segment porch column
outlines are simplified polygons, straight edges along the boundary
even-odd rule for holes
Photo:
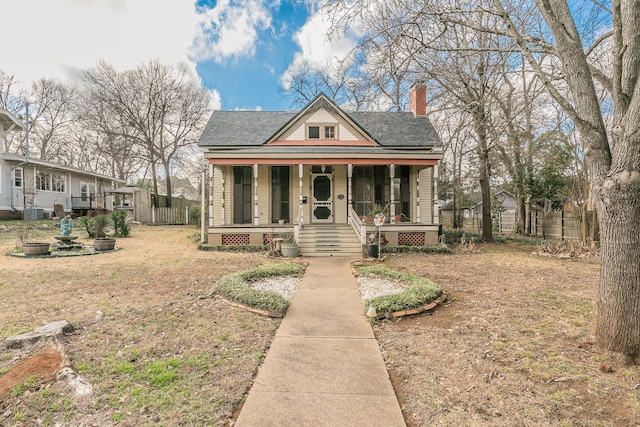
[[[394,163],[389,165],[390,177],[390,210],[389,208],[390,222],[391,224],[395,224],[395,196],[394,185],[395,171],[395,167]]]
[[[301,228],[304,224],[304,216],[303,193],[303,185],[304,167],[303,163],[298,165],[299,188],[299,215],[298,213],[299,224],[298,224]]]
[[[226,225],[225,214],[226,195],[225,194],[225,181],[226,179],[224,169],[220,168],[219,167],[220,175],[220,183],[221,201],[220,216],[221,220],[220,221],[220,225],[222,226]]]
[[[255,226],[259,225],[259,217],[258,194],[258,164],[253,164],[254,186],[254,224]]]
[[[66,191],[68,197],[66,198],[68,199],[66,209],[68,211],[72,211],[73,207],[72,198],[71,188],[72,176],[71,172],[68,172],[67,176]],[[12,181],[12,186],[14,185],[15,181],[13,181],[13,176],[9,176]],[[14,169],[14,173],[15,175],[15,171]]]
[[[439,224],[439,216],[438,195],[438,173],[439,175],[438,165],[434,165],[433,168],[433,224]]]
[[[416,221],[417,223],[421,223],[421,218],[420,199],[420,174],[421,170],[416,170]]]
[[[347,209],[348,215],[348,223],[351,224],[352,222],[352,210],[353,212],[352,205],[352,180],[353,166],[352,164],[348,164],[347,170],[348,184],[347,183],[348,205]]]
[[[209,193],[208,216],[208,223],[209,227],[214,227],[214,208],[213,210],[214,202],[214,165],[209,162],[208,174],[209,172]],[[224,203],[224,199],[221,202],[222,206]]]

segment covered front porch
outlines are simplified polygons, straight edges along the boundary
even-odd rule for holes
[[[433,195],[437,193],[437,159],[424,158],[418,159],[335,159],[232,159],[210,158],[209,175],[208,243],[214,245],[263,245],[275,234],[292,232],[296,241],[301,243],[300,238],[303,229],[309,230],[315,227],[342,229],[351,228],[353,238],[366,246],[368,235],[376,230],[370,214],[376,207],[384,209],[386,220],[381,229],[390,245],[427,245],[437,243],[439,224],[437,201]]]

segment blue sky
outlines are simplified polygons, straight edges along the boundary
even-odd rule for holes
[[[3,21],[2,27],[5,41],[0,59],[0,71],[11,76],[20,84],[27,87],[34,81],[44,77],[67,81],[77,81],[81,71],[97,64],[99,60],[104,60],[119,70],[131,69],[155,57],[169,64],[185,63],[200,76],[203,85],[212,91],[214,109],[235,109],[288,110],[292,102],[282,96],[280,89],[283,76],[293,65],[305,61],[320,64],[346,54],[354,44],[345,38],[328,43],[324,34],[328,27],[327,20],[301,0],[164,0],[160,3],[156,0],[21,0],[3,3]]]
[[[259,107],[265,110],[275,110],[288,109],[290,102],[284,98],[280,89],[280,78],[294,60],[295,53],[300,51],[300,47],[294,40],[296,33],[305,23],[309,16],[307,7],[299,2],[289,1],[268,9],[271,14],[271,25],[258,25],[252,53],[218,60],[210,59],[198,63],[197,71],[206,87],[216,87],[220,95],[224,109],[253,109]]]

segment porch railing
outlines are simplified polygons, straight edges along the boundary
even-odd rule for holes
[[[77,209],[75,210],[84,209],[91,209],[95,208],[95,198],[93,197],[88,197],[84,196],[86,197],[71,197],[72,210],[73,209]]]
[[[352,206],[348,206],[348,219],[349,223],[356,233],[360,239],[362,245],[366,245],[366,239],[367,227],[364,223],[360,221],[360,217],[353,208]]]

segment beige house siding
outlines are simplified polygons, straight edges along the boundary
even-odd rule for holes
[[[414,169],[411,174],[412,188],[417,188],[419,191],[412,191],[411,197],[412,211],[412,221],[417,222],[419,216],[421,224],[425,224],[429,225],[433,223],[432,208],[433,199],[432,190],[432,185],[433,167],[428,167],[420,170]],[[418,175],[420,179],[419,188],[417,181]],[[418,199],[418,195],[420,204],[417,207]]]
[[[433,212],[432,205],[433,201],[432,188],[433,167],[424,168],[420,173],[420,198],[421,220],[421,224],[433,224]]]
[[[259,225],[267,225],[271,224],[271,190],[270,186],[271,176],[270,166],[266,165],[260,165],[258,168],[258,203]],[[255,185],[251,188],[255,191]]]
[[[347,169],[346,165],[335,165],[333,192],[334,202],[334,222],[338,224],[342,224],[347,222]],[[342,194],[345,197],[341,200],[339,200],[338,195]]]
[[[326,110],[322,109],[313,114],[298,126],[283,135],[283,139],[294,141],[306,140],[306,128],[307,124],[318,125],[337,125],[338,137],[339,140],[350,141],[355,141],[360,139],[351,126],[347,126],[342,120],[338,120],[335,116]]]

